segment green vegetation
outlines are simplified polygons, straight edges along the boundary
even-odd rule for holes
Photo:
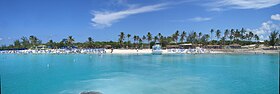
[[[75,40],[72,36],[68,36],[68,37],[61,40],[62,41],[57,42],[50,40],[46,43],[42,43],[42,41],[35,36],[32,35],[28,37],[30,38],[24,37],[14,41],[15,42],[11,45],[7,46],[4,45],[0,47],[0,50],[13,49],[33,49],[37,46],[41,45],[45,45],[49,48],[53,49],[64,48],[100,48],[104,47],[123,48],[151,48],[151,46],[157,43],[165,47],[168,45],[180,44],[187,43],[191,43],[195,45],[201,44],[202,46],[211,45],[224,45],[237,44],[241,45],[260,44],[259,40],[260,40],[259,36],[250,31],[246,31],[243,27],[241,30],[235,29],[226,29],[222,34],[222,31],[218,29],[217,30],[211,29],[209,33],[211,34],[204,34],[200,32],[198,33],[194,31],[188,32],[182,31],[181,34],[179,30],[178,30],[173,34],[169,36],[164,36],[160,33],[157,34],[153,36],[149,31],[146,35],[142,35],[144,36],[140,37],[136,35],[126,34],[124,32],[120,32],[120,34],[117,42],[113,41],[94,41],[93,37],[88,37],[87,41],[83,42],[75,42]],[[275,46],[280,44],[280,35],[278,31],[272,31],[269,37],[269,40],[265,40],[264,44],[268,46]],[[131,36],[133,39],[133,44],[130,40]],[[214,32],[215,36],[212,36]]]
[[[275,46],[275,45],[279,40],[279,36],[277,39],[277,37],[279,33],[280,32],[274,31],[272,32],[271,33],[269,37],[270,41],[269,39],[269,45],[274,46]]]

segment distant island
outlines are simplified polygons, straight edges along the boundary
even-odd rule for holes
[[[274,31],[270,33],[269,40],[260,41],[260,39],[258,35],[246,30],[244,28],[240,29],[226,29],[222,34],[222,31],[218,29],[217,30],[211,29],[209,34],[204,34],[200,32],[191,31],[187,33],[185,30],[181,32],[177,30],[173,35],[165,36],[160,33],[156,34],[152,34],[149,32],[145,35],[141,36],[137,35],[125,34],[124,32],[120,32],[118,41],[94,41],[94,38],[88,37],[87,42],[75,42],[74,36],[70,36],[61,40],[62,41],[56,42],[50,39],[47,43],[43,43],[40,39],[33,35],[27,37],[23,37],[14,41],[13,45],[1,45],[0,50],[35,50],[58,49],[96,49],[100,48],[109,49],[137,49],[137,53],[139,49],[150,49],[153,45],[157,44],[161,45],[163,49],[194,49],[197,47],[221,51],[225,48],[227,52],[231,51],[229,49],[250,49],[273,50],[277,50],[279,49],[278,45],[280,45],[280,36],[279,31]]]

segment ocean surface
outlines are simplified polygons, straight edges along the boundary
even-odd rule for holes
[[[0,54],[0,70],[2,89],[2,94],[78,94],[83,91],[95,91],[100,92],[103,94],[279,94],[279,56],[276,54],[236,54],[232,55],[222,54],[200,54],[194,55],[186,54],[152,55],[148,54],[140,55],[112,55],[68,54],[61,55],[55,54],[43,54],[39,55],[25,54]]]

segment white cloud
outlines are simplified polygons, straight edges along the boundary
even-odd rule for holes
[[[218,0],[218,1],[206,4],[212,8],[209,10],[216,11],[220,11],[221,8],[222,9],[259,9],[271,7],[276,5],[280,4],[280,0]],[[219,10],[217,10],[218,8]]]
[[[196,17],[189,19],[189,20],[197,22],[208,21],[212,19],[213,18],[207,17]]]
[[[0,38],[0,41],[4,39]]]
[[[252,31],[256,34],[259,35],[259,36],[261,40],[265,40],[268,39],[269,34],[273,31],[275,30],[279,31],[277,30],[280,30],[280,24],[275,24],[271,21],[266,21],[268,22],[263,22],[261,26],[262,27],[260,27],[256,29],[249,29],[247,30]]]
[[[123,19],[131,15],[143,13],[149,12],[156,11],[164,9],[167,4],[155,4],[157,5],[152,5],[146,6],[135,8],[128,8],[130,9],[114,12],[110,12],[106,11],[102,12],[98,11],[93,12],[92,14],[94,17],[90,20],[93,22],[93,26],[95,27],[99,27],[103,28],[105,27],[109,27],[115,22],[120,21],[118,20]]]
[[[276,15],[271,15],[271,19],[274,20],[276,20],[280,21],[280,14],[274,14]]]

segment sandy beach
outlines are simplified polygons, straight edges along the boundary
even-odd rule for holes
[[[113,52],[112,49],[74,49],[70,50],[62,49],[47,49],[45,50],[10,50],[0,51],[1,54],[14,54],[12,53],[21,54],[150,54],[152,53],[152,49],[113,49]],[[200,51],[197,49],[162,49],[162,54],[278,54],[280,51],[280,50],[272,50],[254,49],[199,49],[204,51]]]
[[[232,50],[226,49],[206,49],[208,52],[202,54],[213,54],[211,53],[216,54],[222,54],[226,53],[231,54],[276,54],[280,52],[280,50],[270,50],[254,49],[256,50],[250,49],[230,49]],[[149,54],[152,53],[152,49],[137,49],[139,50],[133,49],[114,49],[112,53],[111,53],[111,49],[106,49],[106,54]],[[169,49],[166,49],[162,50],[162,53],[165,54],[187,54],[189,53],[185,53],[171,52],[167,50]],[[171,50],[170,48],[169,50]]]

